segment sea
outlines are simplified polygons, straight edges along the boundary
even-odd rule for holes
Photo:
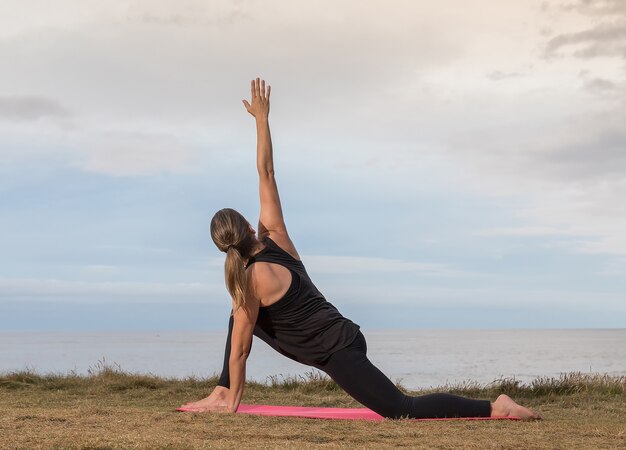
[[[372,330],[362,329],[367,341],[369,359],[392,380],[410,389],[419,389],[461,383],[469,381],[487,384],[503,378],[511,378],[527,383],[539,377],[557,377],[568,372],[597,373],[626,377],[626,329],[535,329],[467,330],[452,329]],[[193,376],[202,378],[221,373],[226,331],[81,332],[0,332],[0,373],[29,369],[42,373],[71,373],[86,374],[107,365],[129,372],[179,378]],[[255,337],[247,366],[247,379],[267,383],[271,378],[304,377],[317,370],[290,360],[277,353]]]

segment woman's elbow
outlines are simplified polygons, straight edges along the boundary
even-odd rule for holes
[[[231,349],[230,362],[243,363],[246,361],[250,353],[250,349],[241,349],[241,350],[234,352]]]
[[[258,169],[259,176],[262,178],[268,178],[270,179],[274,177],[274,170],[273,166],[259,166]]]

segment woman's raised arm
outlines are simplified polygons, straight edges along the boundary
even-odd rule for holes
[[[283,216],[282,209],[274,172],[273,151],[268,116],[269,117],[271,85],[266,87],[265,80],[257,79],[251,81],[251,103],[243,100],[244,105],[249,113],[255,117],[257,133],[257,168],[259,176],[260,212],[258,231],[259,239],[269,234],[279,245],[299,260],[299,256],[288,235]]]

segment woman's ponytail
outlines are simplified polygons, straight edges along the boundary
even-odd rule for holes
[[[241,307],[245,305],[245,299],[247,287],[247,276],[242,257],[239,251],[234,246],[230,246],[227,251],[225,262],[225,278],[227,288],[234,301],[234,306],[233,313]]]

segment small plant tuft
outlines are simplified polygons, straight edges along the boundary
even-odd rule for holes
[[[304,393],[310,393],[316,391],[336,391],[341,389],[330,377],[319,371],[313,370],[301,375],[274,375],[268,377],[268,384],[270,388],[291,391],[298,390]]]

